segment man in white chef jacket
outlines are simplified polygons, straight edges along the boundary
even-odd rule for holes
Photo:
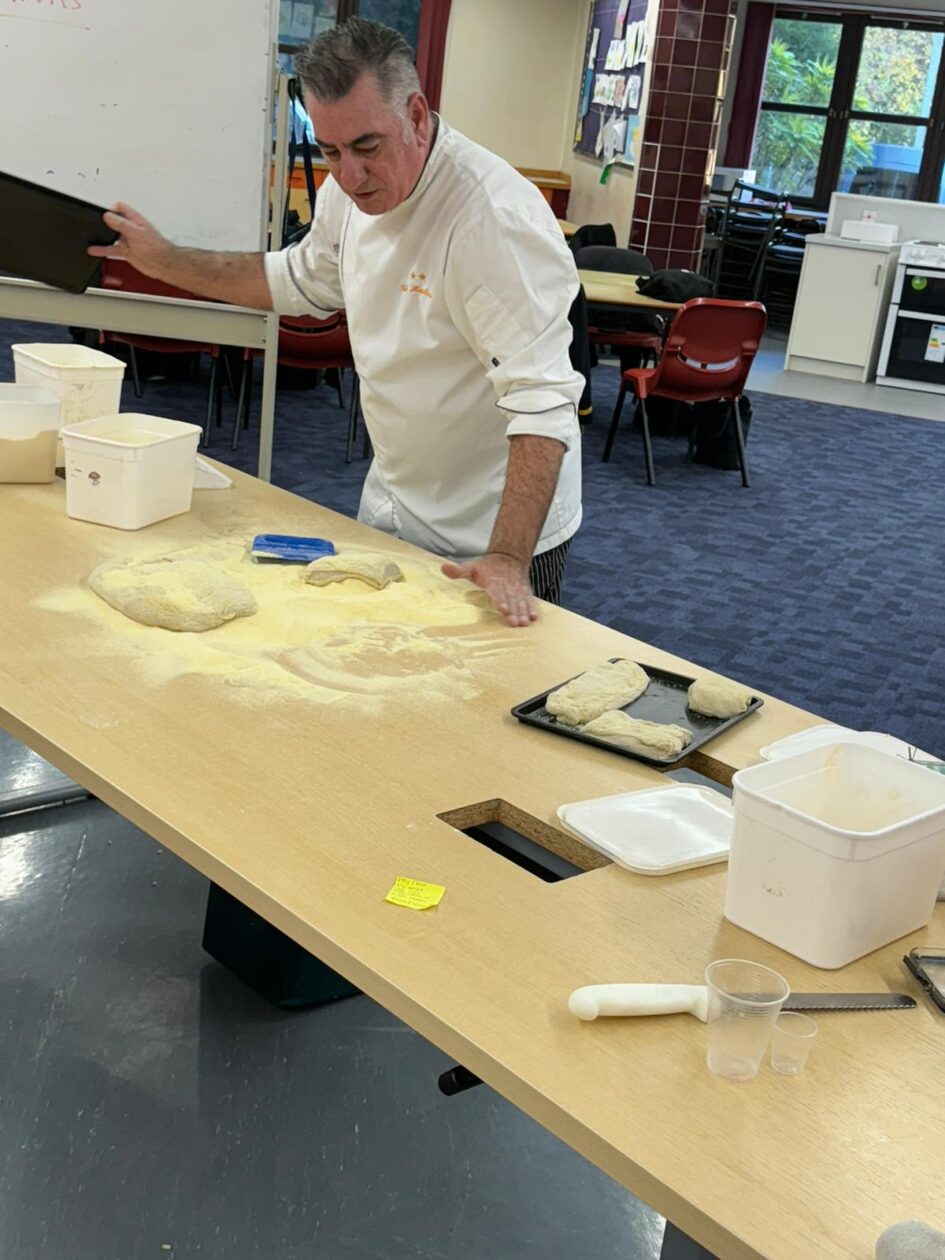
[[[570,367],[568,311],[580,287],[572,257],[551,209],[536,188],[502,160],[454,131],[431,111],[421,92],[409,47],[397,31],[356,18],[315,38],[297,60],[306,102],[330,174],[320,191],[310,234],[281,253],[220,253],[173,246],[131,208],[120,204],[105,219],[120,241],[89,252],[122,257],[144,273],[227,302],[322,318],[344,308],[361,385],[362,408],[375,453],[359,503],[359,520],[442,555],[446,576],[470,579],[485,590],[511,626],[526,625],[538,616],[532,593],[557,601],[567,549],[581,519],[579,400],[584,380]]]

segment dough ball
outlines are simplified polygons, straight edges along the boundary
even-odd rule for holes
[[[143,624],[178,631],[205,631],[219,626],[236,617],[249,616],[257,611],[257,603],[249,588],[238,579],[203,561],[189,558],[166,557],[142,562],[107,562],[98,566],[89,576],[89,585],[96,594],[124,615]]]
[[[752,693],[742,685],[717,675],[708,675],[693,682],[688,691],[688,705],[693,711],[702,715],[726,719],[743,712],[749,707],[752,699]]]
[[[638,698],[648,687],[649,677],[639,665],[629,659],[615,662],[606,662],[593,668],[550,693],[545,703],[546,710],[568,725],[580,725],[598,717],[606,711],[619,708]]]
[[[382,589],[394,582],[403,580],[403,574],[398,565],[381,555],[355,554],[342,554],[321,557],[310,563],[305,570],[303,577],[305,582],[318,586],[353,579],[360,581],[375,589]]]
[[[677,756],[691,742],[692,734],[688,729],[674,724],[660,724],[633,718],[621,710],[613,710],[602,714],[582,727],[583,733],[611,742],[628,751],[656,759],[668,760]]]

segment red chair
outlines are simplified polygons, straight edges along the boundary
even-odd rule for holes
[[[220,373],[221,347],[217,344],[138,334],[100,330],[99,343],[104,346],[114,342],[129,347],[129,358],[135,397],[142,397],[143,389],[138,367],[136,351],[140,350],[166,354],[211,355],[211,365],[206,422],[204,429],[204,441],[208,439],[212,415],[215,409],[217,425],[222,422],[222,377]],[[196,295],[142,274],[124,260],[106,259],[103,263],[101,284],[103,288],[122,290],[156,296],[190,299]]]
[[[631,388],[639,401],[648,483],[654,486],[655,480],[646,399],[652,396],[693,403],[727,401],[732,407],[743,486],[750,486],[743,433],[737,405],[766,325],[766,312],[762,303],[700,298],[687,301],[677,312],[670,327],[661,358],[655,367],[630,369],[622,373],[621,384],[602,459],[609,460],[627,390]]]
[[[339,406],[345,406],[341,372],[349,367],[354,375],[350,402],[346,462],[351,463],[356,435],[360,385],[352,353],[345,314],[339,312],[323,321],[307,316],[280,318],[279,331],[278,364],[285,367],[317,371],[336,369]],[[249,404],[252,388],[253,362],[263,353],[258,350],[248,349],[243,351],[243,363],[236,417],[231,445],[233,450],[237,449],[241,429],[249,426]]]

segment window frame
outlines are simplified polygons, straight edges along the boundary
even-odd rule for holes
[[[759,122],[763,111],[795,114],[826,118],[823,141],[813,195],[804,196],[785,189],[793,204],[826,211],[839,181],[850,122],[859,121],[926,127],[925,143],[912,199],[937,204],[945,166],[945,49],[940,59],[929,117],[898,115],[856,109],[853,104],[857,75],[867,29],[874,28],[926,31],[930,34],[945,34],[945,22],[889,17],[873,18],[869,14],[837,11],[811,11],[791,5],[777,5],[773,19],[827,23],[841,26],[841,32],[830,100],[826,107],[767,101],[761,95],[758,107]]]

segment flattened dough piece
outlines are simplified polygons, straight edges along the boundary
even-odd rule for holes
[[[320,557],[308,565],[303,574],[304,582],[319,586],[355,578],[379,591],[393,582],[403,580],[403,574],[398,565],[382,555],[356,554],[342,554]]]
[[[581,725],[599,716],[608,710],[620,708],[638,698],[648,687],[649,677],[639,665],[629,659],[615,662],[606,662],[591,669],[549,694],[545,704],[547,710],[569,725]]]
[[[583,733],[611,742],[631,752],[654,758],[667,760],[676,756],[691,742],[692,732],[685,728],[674,724],[661,724],[631,717],[621,710],[612,710],[601,715],[582,727]]]
[[[717,675],[708,675],[693,682],[688,691],[688,705],[695,713],[725,719],[743,712],[749,707],[752,699],[752,692],[740,684]]]
[[[176,631],[207,631],[235,618],[254,614],[259,606],[249,588],[237,578],[203,561],[190,558],[166,557],[142,562],[105,562],[94,569],[88,579],[89,585],[96,594],[124,615],[143,624]]]

